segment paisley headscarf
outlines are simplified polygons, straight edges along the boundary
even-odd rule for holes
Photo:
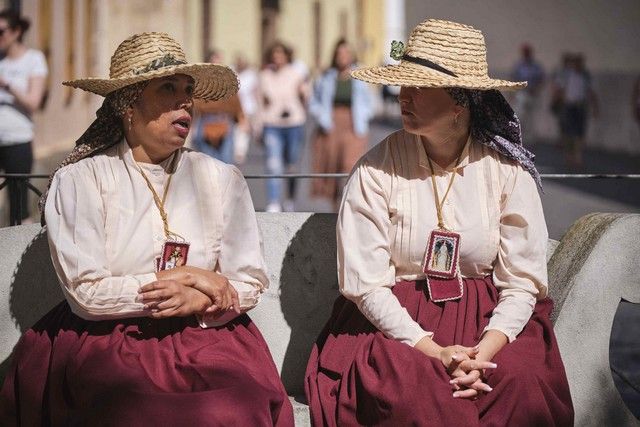
[[[39,208],[41,215],[41,224],[45,225],[44,211],[49,189],[55,174],[59,169],[101,152],[118,143],[124,138],[123,118],[127,109],[135,103],[149,82],[145,80],[122,88],[106,96],[101,107],[96,111],[96,118],[76,142],[75,147],[67,157],[59,164],[51,175],[46,189],[39,201]]]
[[[515,113],[501,93],[497,90],[477,90],[458,88],[444,88],[457,104],[470,110],[471,122],[470,132],[473,139],[507,157],[516,161],[527,171],[531,174],[539,188],[542,188],[540,175],[534,164],[535,154],[523,147],[521,133],[520,121]]]

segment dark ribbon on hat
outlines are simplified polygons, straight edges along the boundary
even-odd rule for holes
[[[167,54],[160,58],[157,58],[152,61],[146,66],[140,69],[132,71],[136,75],[143,74],[160,69],[166,67],[186,64],[186,62],[177,59],[171,54]]]
[[[408,55],[404,54],[401,59],[403,60],[424,66],[454,77],[459,77],[455,73],[429,60]]]

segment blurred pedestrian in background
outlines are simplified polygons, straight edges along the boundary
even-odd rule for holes
[[[41,105],[45,91],[45,82],[48,71],[46,61],[42,52],[27,47],[23,42],[23,38],[31,23],[13,10],[5,10],[0,13],[0,51],[3,57],[0,61],[0,168],[7,173],[31,173],[33,161],[32,143],[34,135],[32,115]],[[9,185],[9,202],[12,221],[10,225],[16,225],[18,220],[25,222],[29,216],[27,187],[24,182],[11,181]]]
[[[291,173],[295,171],[300,155],[304,138],[304,126],[306,119],[305,103],[308,97],[308,91],[305,81],[305,76],[300,73],[299,68],[292,65],[293,52],[290,48],[281,42],[275,42],[267,51],[264,59],[265,65],[259,76],[260,119],[263,125],[263,139],[266,151],[266,168],[268,173],[273,174]],[[267,184],[267,212],[291,211],[295,208],[293,201],[295,194],[296,183],[295,179],[289,179],[286,188],[286,197],[282,199],[282,181],[278,179],[268,179]]]
[[[530,144],[534,143],[536,138],[535,125],[535,114],[538,108],[538,100],[544,83],[545,77],[544,69],[535,59],[533,53],[533,49],[530,45],[525,43],[521,48],[521,58],[512,71],[512,79],[518,81],[527,81],[527,86],[524,90],[519,91],[514,94],[514,109],[520,120],[522,129],[524,142]]]
[[[237,126],[245,126],[243,110],[238,95],[234,95],[228,98],[216,101],[196,100],[194,104],[195,124],[195,131],[192,144],[195,149],[211,156],[226,163],[233,164],[234,160],[234,132]],[[222,64],[223,60],[222,55],[215,49],[208,54],[208,62],[214,64]]]
[[[313,173],[349,173],[359,158],[366,152],[368,140],[369,122],[373,112],[373,100],[367,84],[363,81],[351,79],[350,72],[355,67],[356,59],[351,47],[345,39],[340,39],[334,49],[330,67],[319,77],[315,84],[309,110],[318,125],[312,151]],[[338,180],[331,178],[314,179],[312,186],[312,195],[332,199],[337,210],[342,186]]]
[[[251,140],[255,138],[261,131],[257,116],[258,108],[258,72],[251,66],[243,55],[240,54],[236,56],[234,67],[240,83],[240,87],[238,95],[244,116],[244,126],[236,126],[234,141],[234,160],[236,164],[241,164],[245,161]]]
[[[598,104],[596,95],[592,88],[590,73],[586,70],[584,57],[580,54],[565,54],[563,61],[563,67],[556,75],[553,82],[552,107],[558,114],[561,134],[561,140],[565,153],[565,161],[568,166],[574,168],[582,167],[583,162],[582,155],[588,123],[588,116],[590,112],[596,117],[598,113]]]

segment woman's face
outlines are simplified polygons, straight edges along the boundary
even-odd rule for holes
[[[403,126],[406,131],[416,134],[427,134],[437,130],[443,129],[447,126],[451,126],[454,118],[461,108],[456,105],[452,97],[443,88],[429,88],[401,87],[400,93],[398,99],[401,107]]]
[[[287,62],[287,57],[285,52],[283,48],[279,46],[277,46],[277,47],[273,49],[271,57],[273,64],[279,67],[286,65],[288,61]]]
[[[150,81],[132,108],[132,123],[130,133],[133,140],[139,143],[152,161],[161,161],[183,146],[190,128],[192,115],[194,82],[190,76],[179,74],[166,77],[154,79]],[[129,126],[126,119],[125,127]]]
[[[336,53],[336,64],[338,68],[342,70],[348,68],[352,65],[353,61],[353,56],[351,50],[347,44],[342,44],[337,48]]]
[[[0,51],[5,52],[9,49],[9,47],[17,41],[20,35],[20,29],[18,28],[14,30],[11,29],[7,20],[4,19],[0,19]]]

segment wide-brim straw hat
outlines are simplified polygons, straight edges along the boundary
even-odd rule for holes
[[[237,92],[239,86],[237,76],[230,68],[220,64],[200,63],[187,63],[185,55],[180,45],[166,33],[152,32],[147,32],[134,35],[122,42],[117,48],[111,59],[109,78],[86,78],[63,82],[64,85],[82,89],[103,96],[129,85],[143,81],[178,74],[184,74],[192,77],[195,82],[193,96],[200,99],[209,100],[216,100],[225,98]]]
[[[351,72],[352,77],[371,83],[398,86],[423,87],[453,87],[483,90],[495,89],[504,90],[512,90],[524,88],[526,83],[489,78],[485,41],[482,32],[470,26],[443,20],[429,19],[419,24],[411,33],[406,47],[401,43],[393,42],[392,57],[399,60],[399,64],[357,69]]]

